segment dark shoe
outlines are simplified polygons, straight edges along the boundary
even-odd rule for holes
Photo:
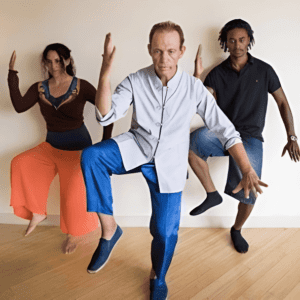
[[[121,228],[118,225],[117,228],[114,234],[110,240],[105,240],[107,239],[100,238],[99,244],[96,250],[93,255],[90,263],[87,269],[88,273],[94,273],[98,272],[101,268],[103,268],[108,261],[114,247],[120,238],[123,232]]]
[[[150,282],[150,300],[167,300],[168,290],[166,283],[159,283],[157,279],[151,279]]]

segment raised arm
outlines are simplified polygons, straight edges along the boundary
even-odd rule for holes
[[[195,67],[193,76],[199,79],[200,79],[200,75],[201,75],[204,69],[202,65],[202,60],[201,56],[202,52],[202,46],[203,45],[199,44],[198,49],[196,54],[195,63]]]
[[[20,113],[25,111],[32,107],[38,100],[38,88],[37,84],[32,85],[29,89],[25,94],[26,95],[22,96],[19,89],[19,79],[17,75],[18,72],[15,69],[16,56],[16,52],[14,51],[13,51],[9,64],[8,84],[11,100],[14,107],[17,112]]]
[[[95,104],[99,111],[103,117],[111,110],[111,98],[110,79],[115,52],[116,48],[112,44],[112,40],[111,35],[112,34],[108,33],[105,38],[104,51],[102,64],[100,74],[97,92],[96,93]]]
[[[298,141],[292,141],[291,136],[295,136],[295,133],[292,113],[290,108],[286,97],[284,92],[282,88],[281,87],[271,94],[274,98],[278,106],[280,113],[282,119],[285,126],[288,141],[283,150],[282,155],[283,156],[287,150],[289,154],[291,159],[292,160],[296,162],[300,160],[300,153],[299,146],[297,142]]]

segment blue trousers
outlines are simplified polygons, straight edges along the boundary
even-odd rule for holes
[[[197,155],[201,158],[206,161],[209,156],[229,156],[229,165],[227,181],[226,187],[224,192],[229,195],[243,203],[247,204],[254,205],[256,200],[255,195],[251,192],[248,199],[244,197],[244,189],[235,194],[232,193],[232,191],[238,184],[242,178],[242,174],[238,166],[233,158],[229,155],[228,151],[225,151],[221,143],[213,132],[209,131],[206,127],[202,127],[191,133],[190,138],[190,149]],[[250,136],[241,136],[243,144],[245,149],[251,165],[255,171],[259,178],[261,178],[262,165],[263,149],[262,142],[259,140]]]
[[[178,237],[178,232],[180,220],[181,196],[183,192],[173,193],[160,193],[156,171],[154,163],[148,163],[127,172],[124,167],[118,145],[114,140],[110,139],[93,145],[83,150],[81,164],[87,191],[87,211],[113,215],[111,182],[110,177],[113,173],[118,175],[142,172],[150,190],[152,206],[152,215],[150,221],[150,232],[153,237],[151,248],[151,256],[153,268],[158,279],[161,283],[165,282],[165,277],[173,256]]]

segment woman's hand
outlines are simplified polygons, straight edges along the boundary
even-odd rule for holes
[[[14,50],[11,57],[9,64],[9,70],[11,70],[15,71],[14,66],[15,66],[16,56],[16,51]]]

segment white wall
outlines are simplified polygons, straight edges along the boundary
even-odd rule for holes
[[[194,57],[199,43],[203,45],[203,61],[206,68],[204,75],[227,56],[221,49],[217,41],[219,31],[224,24],[233,18],[242,18],[249,22],[253,29],[256,42],[251,54],[271,64],[278,74],[289,101],[294,116],[296,132],[300,136],[299,66],[298,53],[300,46],[299,34],[300,30],[299,12],[300,5],[298,0],[288,0],[284,3],[280,0],[251,1],[221,0],[204,1],[194,0],[181,1],[177,0],[94,0],[86,1],[56,0],[50,1],[30,0],[2,0],[0,14],[0,89],[1,93],[0,110],[0,143],[0,216],[3,222],[20,222],[12,213],[12,209],[9,205],[10,197],[10,161],[15,155],[44,141],[46,132],[45,124],[37,105],[25,113],[18,114],[14,111],[9,97],[6,79],[9,59],[13,49],[17,52],[16,68],[19,72],[21,93],[24,93],[32,83],[42,79],[41,69],[39,64],[41,52],[47,44],[55,42],[64,43],[71,49],[77,69],[77,76],[86,79],[96,86],[98,77],[105,34],[110,31],[117,50],[114,71],[112,78],[112,89],[130,73],[151,64],[151,59],[147,52],[148,35],[152,26],[158,22],[170,20],[181,25],[185,35],[187,50],[180,63],[183,70],[192,74]],[[287,155],[281,159],[281,153],[286,141],[286,134],[276,103],[270,95],[264,136],[266,141],[264,146],[263,180],[270,185],[259,198],[247,226],[300,226],[300,168],[300,164],[292,163]],[[119,222],[129,225],[147,225],[150,214],[150,202],[147,187],[140,174],[113,177],[113,186],[115,202],[115,213],[119,218]],[[226,196],[223,204],[200,217],[189,217],[188,212],[205,197],[205,192],[192,171],[184,191],[182,205],[182,226],[231,226],[236,212],[237,201]],[[219,191],[223,191],[227,173],[227,158],[214,158],[209,161],[212,176]],[[99,141],[103,129],[95,122],[93,106],[87,103],[85,111],[85,120],[94,142]],[[50,189],[48,209],[50,215],[59,215],[59,181],[56,177]],[[113,135],[117,135],[129,129],[131,112],[124,118],[115,124]],[[195,118],[192,127],[199,125],[202,120]]]

